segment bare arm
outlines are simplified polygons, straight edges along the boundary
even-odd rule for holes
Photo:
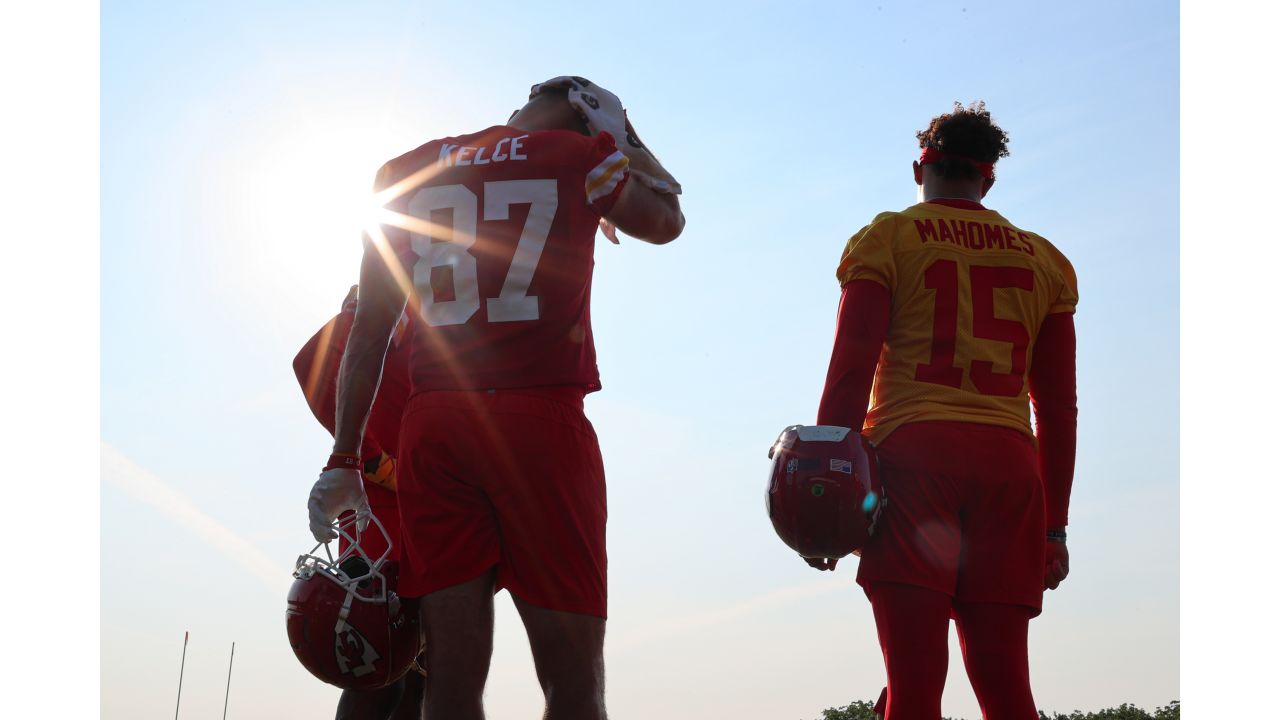
[[[617,201],[605,217],[627,235],[654,244],[666,244],[677,238],[684,229],[685,219],[680,207],[678,196],[656,192],[633,179],[625,184]]]
[[[360,294],[355,317],[339,370],[335,424],[334,454],[359,455],[361,441],[381,378],[384,359],[396,324],[406,305],[407,292],[396,280],[387,263],[397,261],[383,240],[380,245],[366,238],[360,276]]]

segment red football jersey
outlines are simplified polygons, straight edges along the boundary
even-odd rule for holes
[[[390,198],[383,207],[397,214],[381,226],[414,289],[410,307],[416,311],[412,341],[411,376],[414,391],[576,385],[590,391],[600,388],[589,310],[595,236],[600,218],[613,206],[627,178],[627,161],[606,132],[593,138],[563,130],[530,132],[499,125],[473,134],[435,140],[387,163],[380,172],[376,188]]]
[[[293,367],[309,406],[317,419],[330,433],[334,433],[337,383],[340,364],[354,318],[354,310],[345,309],[311,337],[294,359]],[[407,313],[397,326],[386,355],[380,384],[367,423],[362,449],[366,459],[384,452],[396,458],[401,418],[409,395],[408,352],[407,336],[411,324]]]

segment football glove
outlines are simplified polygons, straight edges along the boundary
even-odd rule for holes
[[[550,87],[561,87],[567,89],[569,103],[583,118],[593,136],[606,131],[615,139],[619,150],[629,159],[629,171],[632,177],[656,192],[678,195],[682,192],[681,186],[637,136],[618,97],[606,89],[579,76],[559,76],[531,87],[530,98]]]
[[[360,471],[352,468],[334,468],[323,471],[313,486],[307,503],[311,533],[317,542],[324,543],[336,539],[338,535],[333,523],[345,512],[351,511],[355,513],[357,531],[363,531],[368,525],[371,512],[365,492]]]

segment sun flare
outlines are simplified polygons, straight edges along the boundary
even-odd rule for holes
[[[375,175],[382,162],[394,154],[375,125],[312,123],[297,127],[283,128],[264,139],[243,168],[242,185],[244,202],[239,209],[244,229],[246,268],[259,282],[264,280],[303,297],[339,293],[357,278],[362,233],[378,222],[379,200],[372,191]]]

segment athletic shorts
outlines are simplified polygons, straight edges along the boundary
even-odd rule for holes
[[[400,522],[396,493],[374,483],[366,481],[364,485],[372,513],[384,527],[391,541],[391,552],[387,559],[394,560],[399,559],[400,533]],[[362,550],[373,560],[377,560],[387,548],[387,540],[372,522],[359,537]],[[345,552],[349,544],[345,536],[340,536],[339,541],[340,551]]]
[[[399,590],[404,597],[417,597],[470,580],[496,566],[496,587],[540,608],[606,617],[606,504],[604,470],[595,432],[582,411],[583,390],[569,387],[488,391],[432,391],[415,394],[407,404],[401,430],[398,490],[404,542]]]
[[[888,503],[873,536],[863,550],[856,581],[867,590],[878,581],[920,586],[951,595],[956,601],[1028,605],[1038,614],[1042,601],[1045,541],[1045,507],[1034,442],[1028,435],[1013,429],[975,423],[932,421],[903,424],[876,448]]]

